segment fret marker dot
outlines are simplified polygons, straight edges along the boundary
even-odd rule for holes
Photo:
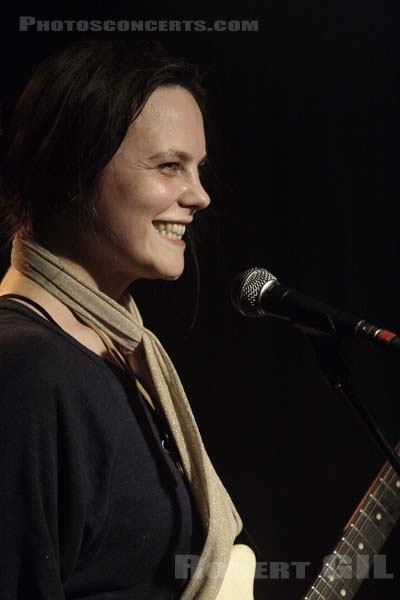
[[[400,481],[399,479],[396,483],[396,487],[399,488],[400,488]]]
[[[334,581],[334,577],[333,575],[329,575],[328,578],[329,581],[332,582]]]
[[[340,591],[340,595],[343,597],[345,597],[347,593],[345,589],[343,587]]]
[[[377,520],[381,520],[382,519],[382,515],[381,513],[377,513],[376,518]]]
[[[361,541],[358,545],[358,549],[360,550],[364,550],[364,546],[365,547],[363,543]]]

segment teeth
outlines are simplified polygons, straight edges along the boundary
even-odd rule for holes
[[[181,239],[185,232],[186,226],[182,224],[175,223],[159,222],[154,222],[154,227],[158,230],[160,234],[170,239]]]

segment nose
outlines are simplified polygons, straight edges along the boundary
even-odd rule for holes
[[[192,207],[193,214],[198,210],[204,209],[208,207],[211,201],[209,196],[207,192],[203,186],[198,175],[186,188],[180,195],[179,203],[183,206],[188,207]]]

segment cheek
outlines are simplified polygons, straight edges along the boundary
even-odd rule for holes
[[[143,217],[152,221],[165,214],[171,213],[170,208],[176,203],[179,193],[177,183],[164,177],[163,181],[156,177],[152,177],[147,179],[137,186],[130,188],[129,198],[128,202],[131,213],[138,217]]]
[[[114,177],[106,177],[102,189],[102,198],[99,206],[102,216],[111,227],[116,228],[121,232],[135,228],[141,232],[146,225],[145,221],[154,220],[171,206],[179,196],[179,192],[177,182],[153,171],[145,173],[128,171],[114,173]]]

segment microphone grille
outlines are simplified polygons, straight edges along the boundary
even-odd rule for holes
[[[231,299],[234,306],[241,314],[247,317],[257,317],[261,316],[258,311],[258,301],[262,290],[267,282],[276,281],[276,277],[264,268],[253,267],[237,275],[233,281],[231,291]]]

